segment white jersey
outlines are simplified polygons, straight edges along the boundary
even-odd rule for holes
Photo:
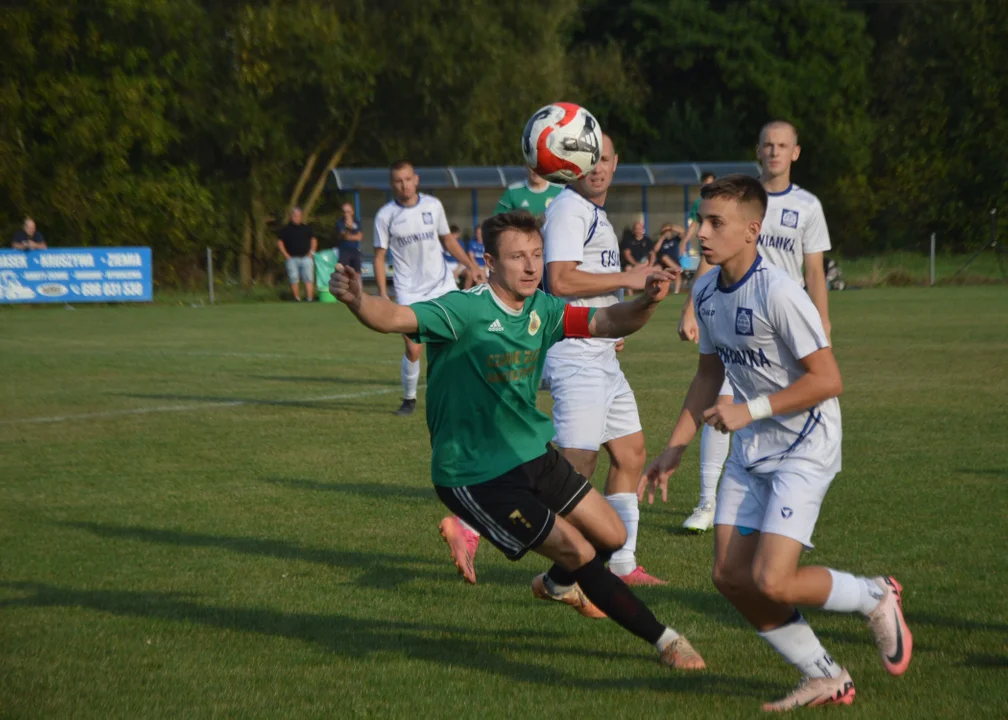
[[[699,349],[702,354],[717,354],[734,389],[736,401],[747,401],[777,392],[791,385],[806,373],[800,359],[829,346],[818,312],[804,290],[781,269],[770,265],[759,256],[741,281],[727,288],[720,287],[720,268],[715,268],[697,280],[693,296],[700,334]],[[771,472],[790,459],[805,459],[838,472],[840,468],[841,419],[839,401],[831,397],[811,409],[755,421],[735,434],[732,452],[740,451],[740,460],[749,472]]]
[[[384,205],[375,216],[374,247],[388,250],[393,266],[396,295],[426,298],[452,280],[452,274],[443,257],[440,236],[448,235],[450,231],[442,204],[436,197],[420,194],[417,203],[412,206],[404,206],[393,200]]]
[[[784,270],[799,285],[804,286],[803,263],[805,254],[829,251],[831,247],[829,235],[821,204],[816,196],[792,183],[788,189],[780,193],[768,193],[768,206],[757,242],[759,253],[772,264]]]
[[[545,263],[570,261],[577,262],[579,271],[595,274],[618,273],[622,271],[617,237],[604,209],[586,199],[569,187],[562,190],[546,209],[543,233]],[[548,358],[584,361],[613,350],[616,340],[603,338],[565,339],[549,349]],[[621,301],[623,294],[621,290],[595,296],[563,298],[568,304],[578,307],[607,307]],[[545,290],[550,292],[548,283],[544,277]]]

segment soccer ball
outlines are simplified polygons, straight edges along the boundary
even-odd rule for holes
[[[542,177],[552,182],[563,184],[582,178],[592,170],[600,159],[602,146],[602,131],[595,117],[584,108],[572,103],[554,103],[538,110],[527,122],[522,136],[522,149],[526,164]]]

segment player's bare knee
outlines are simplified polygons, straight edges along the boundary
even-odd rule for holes
[[[716,562],[713,568],[712,575],[712,580],[714,585],[721,594],[726,597],[735,597],[741,594],[744,590],[746,584],[743,573],[736,568],[725,562]]]
[[[791,576],[766,568],[753,571],[753,580],[761,595],[774,602],[783,603],[789,602]]]

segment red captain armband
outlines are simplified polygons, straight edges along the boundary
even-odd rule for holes
[[[590,338],[589,325],[590,308],[586,307],[575,307],[567,304],[564,311],[563,318],[564,336],[567,338]]]

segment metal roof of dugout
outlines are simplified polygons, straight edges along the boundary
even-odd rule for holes
[[[713,172],[719,177],[727,174],[738,173],[759,177],[760,166],[754,162],[719,162],[693,163],[637,164],[618,164],[613,181],[613,186],[657,187],[662,186],[691,186],[699,184],[701,173],[708,171]],[[422,187],[427,190],[456,189],[506,188],[509,184],[524,180],[526,171],[525,166],[466,166],[450,167],[416,166],[415,170],[420,177]],[[384,167],[373,168],[337,168],[332,171],[337,187],[341,191],[378,190],[389,190],[389,169]]]

